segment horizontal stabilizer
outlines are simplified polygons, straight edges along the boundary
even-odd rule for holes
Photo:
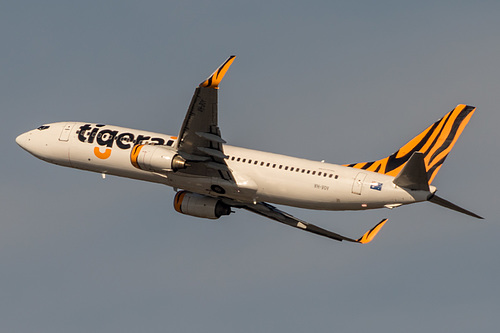
[[[480,219],[484,219],[484,218],[472,212],[458,206],[436,195],[432,195],[428,200],[429,201],[452,210],[454,210],[467,215]]]
[[[420,152],[414,152],[406,164],[393,181],[395,185],[413,190],[429,191],[428,178],[424,158],[424,154]]]

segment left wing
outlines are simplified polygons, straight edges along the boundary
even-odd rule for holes
[[[366,244],[373,240],[373,239],[388,220],[384,219],[358,239],[354,239],[337,234],[301,220],[283,211],[282,211],[271,205],[263,202],[260,202],[255,204],[249,204],[237,207],[243,208],[247,210],[269,218],[274,220],[296,228],[313,233],[339,241],[346,241]]]
[[[188,168],[178,172],[210,177],[216,177],[232,181],[233,177],[224,160],[226,156],[223,151],[222,144],[226,142],[221,138],[221,134],[218,125],[218,86],[222,79],[234,60],[235,56],[230,56],[208,79],[203,82],[196,88],[178,137],[177,146],[178,152],[189,164]]]

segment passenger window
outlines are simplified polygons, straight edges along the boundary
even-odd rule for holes
[[[243,159],[242,161],[243,163],[246,162],[246,159]]]
[[[288,166],[285,166],[285,170],[288,170]]]
[[[239,162],[241,158],[237,158],[237,162]]]
[[[318,176],[321,176],[322,174],[322,172],[318,172]]]
[[[275,168],[276,166],[276,164],[273,164],[272,168]]]
[[[312,171],[312,175],[315,175],[316,171]]]
[[[264,162],[260,162],[262,163],[259,165],[263,166],[264,164]]]
[[[255,160],[254,165],[257,165],[258,163],[258,161],[256,161]]]
[[[268,163],[267,162],[266,167],[269,167],[270,165],[270,163]]]

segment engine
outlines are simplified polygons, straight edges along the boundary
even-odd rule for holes
[[[147,171],[155,171],[159,172],[164,171],[175,171],[186,167],[186,161],[182,157],[178,155],[176,151],[167,147],[158,145],[147,145],[143,144],[141,145],[136,145],[132,148],[130,159],[133,166],[139,169]]]
[[[229,215],[231,212],[231,207],[225,204],[219,199],[185,191],[178,191],[174,199],[174,207],[177,212],[184,214],[202,218],[217,219],[223,215]]]

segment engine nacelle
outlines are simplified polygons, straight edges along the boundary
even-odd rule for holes
[[[139,169],[147,171],[154,171],[158,172],[165,171],[175,171],[186,167],[185,159],[178,155],[176,151],[167,147],[158,145],[147,145],[144,144],[140,145],[135,145],[132,150],[130,158],[133,166]]]
[[[174,207],[177,212],[184,214],[202,218],[217,219],[223,215],[229,215],[231,212],[231,207],[225,204],[219,199],[185,191],[178,191],[174,199]]]

